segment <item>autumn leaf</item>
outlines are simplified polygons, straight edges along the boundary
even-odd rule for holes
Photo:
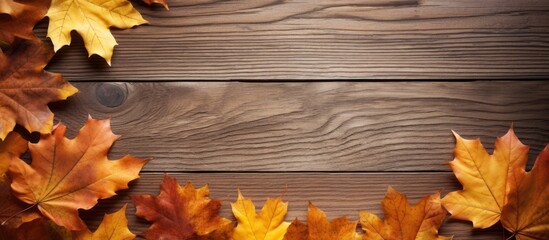
[[[9,132],[13,130],[16,123],[24,127],[30,132],[37,131],[41,133],[51,133],[53,122],[53,114],[49,109],[47,105],[48,103],[65,99],[79,91],[63,79],[61,75],[47,72],[43,69],[54,54],[48,46],[44,44],[38,39],[31,40],[16,40],[12,46],[4,53],[0,53],[0,140],[3,140]]]
[[[525,166],[528,155],[528,147],[522,144],[516,137],[512,128],[511,128],[506,135],[497,139],[496,141],[493,155],[489,155],[478,139],[472,140],[463,139],[458,134],[454,132],[456,139],[456,144],[454,152],[455,158],[449,164],[457,178],[463,186],[463,190],[451,192],[442,199],[443,206],[451,213],[453,218],[472,221],[475,228],[486,228],[492,226],[500,220],[502,209],[505,204],[509,179],[512,175],[516,174],[516,166]]]
[[[10,0],[2,0],[0,3],[0,40],[9,44],[13,43],[15,37],[26,39],[30,39],[35,38],[33,31],[34,26],[42,19],[43,19],[50,5],[50,0],[20,0],[16,1]]]
[[[237,220],[238,224],[234,231],[232,239],[235,240],[245,240],[249,239],[260,240],[282,240],[290,223],[283,221],[286,214],[287,213],[288,203],[283,203],[281,197],[275,199],[269,198],[267,200],[260,212],[256,215],[256,210],[252,200],[248,198],[244,198],[239,189],[238,194],[238,198],[236,202],[231,204],[233,213]]]
[[[189,239],[196,240],[209,239],[214,240],[225,239],[229,239],[232,234],[233,228],[233,224],[230,220],[217,216],[221,206],[221,201],[209,199],[209,194],[208,185],[198,189],[194,188],[191,183],[187,183],[184,187],[180,186],[175,178],[165,175],[161,185],[159,196],[143,195],[132,196],[132,200],[136,208],[136,215],[143,218],[152,223],[150,227],[141,234],[148,239],[178,239],[182,240]]]
[[[28,147],[28,143],[19,133],[15,132],[10,132],[4,140],[0,140],[0,177],[5,175],[9,167],[11,161],[19,157],[27,151]]]
[[[15,132],[10,132],[4,141],[0,141],[0,219],[0,223],[1,227],[10,228],[17,228],[21,223],[35,219],[40,216],[38,214],[32,211],[24,211],[30,206],[23,203],[13,196],[10,186],[11,180],[6,173],[9,167],[11,161],[15,160],[27,151],[28,146],[26,140],[21,137],[22,136]],[[1,239],[8,239],[6,238],[0,238]]]
[[[38,218],[34,220],[23,224],[17,228],[5,229],[4,232],[0,233],[0,239],[21,240],[32,240],[36,239],[45,240],[72,240],[73,236],[71,232],[66,229],[56,225],[51,221],[44,218]]]
[[[436,193],[425,197],[415,206],[410,206],[406,196],[389,187],[382,203],[385,215],[385,220],[383,221],[375,215],[366,211],[360,211],[360,221],[362,228],[366,233],[363,239],[394,240],[407,240],[452,239],[438,236],[438,231],[446,215],[446,211],[442,209],[440,201],[440,193]]]
[[[289,226],[286,233],[284,237],[284,240],[308,240],[309,238],[309,234],[307,224],[305,224],[300,221],[296,218]]]
[[[53,0],[47,15],[50,21],[47,35],[53,42],[55,51],[57,51],[62,47],[71,43],[71,31],[75,30],[82,37],[89,56],[96,54],[104,58],[110,66],[114,47],[117,43],[110,31],[110,27],[115,27],[121,29],[127,29],[139,25],[148,23],[134,7],[126,0]]]
[[[103,220],[96,231],[92,233],[88,228],[80,232],[76,233],[76,240],[130,240],[135,238],[135,236],[128,228],[128,222],[125,214],[127,205],[124,205],[121,209],[114,213],[110,214],[106,214]]]
[[[169,9],[168,5],[165,0],[143,0],[146,4],[150,5],[155,4],[161,4],[166,10],[170,10]]]
[[[84,229],[85,225],[78,215],[78,209],[91,209],[99,199],[107,198],[115,195],[115,191],[127,188],[128,182],[139,177],[138,173],[147,161],[144,161],[128,155],[118,160],[107,160],[107,154],[108,150],[119,136],[113,134],[110,125],[110,120],[96,120],[89,117],[88,121],[80,130],[74,139],[65,138],[66,127],[60,123],[51,134],[43,134],[38,143],[28,145],[33,160],[30,165],[19,159],[12,161],[8,173],[12,179],[11,187],[15,196],[22,201],[32,205],[36,205],[42,214],[56,223],[71,230],[79,230]]]
[[[345,217],[336,218],[329,222],[325,213],[316,207],[311,203],[309,203],[307,217],[307,225],[303,224],[296,219],[288,228],[284,240],[357,240],[361,238],[356,232],[357,222],[351,222]]]
[[[525,165],[520,166],[515,173],[509,179],[509,188],[508,201],[503,208],[501,220],[505,229],[513,233],[517,240],[549,239],[549,145],[547,145],[543,151],[539,154],[533,167],[530,172],[525,172]]]

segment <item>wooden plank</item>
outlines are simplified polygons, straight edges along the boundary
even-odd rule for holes
[[[158,83],[77,83],[80,93],[68,100],[53,106],[56,118],[71,126],[72,133],[84,123],[88,113],[97,118],[112,117],[113,131],[124,136],[115,145],[111,152],[114,158],[129,153],[144,158],[155,158],[145,167],[145,171],[450,171],[443,163],[452,159],[454,140],[450,130],[454,129],[465,137],[481,137],[486,147],[490,149],[496,136],[504,135],[511,123],[515,123],[517,133],[524,143],[532,145],[531,160],[549,140],[549,86],[544,82],[425,82],[419,83],[385,82],[355,83],[351,82],[309,83],[166,82]]]
[[[113,67],[109,68],[102,59],[95,57],[89,63],[81,40],[77,37],[71,47],[62,49],[50,64],[49,70],[62,73],[70,80],[118,81],[122,80],[143,81],[159,80],[242,79],[266,80],[273,79],[437,78],[548,78],[549,69],[549,0],[525,0],[519,1],[497,0],[361,0],[334,1],[330,0],[293,0],[281,1],[269,0],[223,1],[203,0],[199,1],[171,0],[169,12],[161,8],[150,8],[139,2],[132,2],[151,24],[129,30],[113,31],[118,42],[113,59]],[[38,35],[45,36],[46,23],[37,28]]]
[[[218,173],[196,173],[192,174],[172,174],[182,185],[189,181],[197,188],[209,183],[210,197],[222,200],[221,216],[234,220],[230,207],[230,203],[235,201],[238,187],[245,196],[253,199],[257,209],[261,208],[267,197],[276,197],[285,192],[283,200],[289,201],[289,210],[285,221],[290,221],[297,217],[305,221],[307,204],[309,200],[325,212],[330,219],[345,215],[352,220],[358,220],[358,210],[368,210],[382,217],[383,213],[380,203],[389,185],[393,186],[399,191],[407,195],[411,203],[415,204],[420,198],[440,190],[443,194],[460,188],[459,184],[451,173],[426,173],[416,174],[406,173],[396,174],[392,173],[384,174],[310,174],[303,173],[294,174],[255,173],[250,174]],[[102,219],[104,213],[117,210],[125,203],[129,203],[127,214],[130,224],[130,229],[135,233],[140,233],[149,226],[146,221],[139,219],[135,216],[135,207],[131,203],[130,196],[136,194],[149,194],[158,195],[159,187],[163,174],[145,174],[130,186],[131,190],[123,191],[113,199],[102,200],[93,210],[80,214],[94,229]],[[501,237],[501,230],[500,226],[480,231],[473,231],[470,223],[456,220],[447,220],[440,231],[442,235],[454,235],[454,239],[495,239]]]

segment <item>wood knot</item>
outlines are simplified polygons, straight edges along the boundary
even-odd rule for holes
[[[96,89],[96,97],[100,104],[104,105],[104,106],[112,108],[117,107],[121,105],[126,101],[128,92],[125,84],[119,83],[101,83]]]

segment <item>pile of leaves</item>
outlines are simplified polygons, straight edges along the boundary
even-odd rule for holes
[[[74,30],[81,35],[89,55],[96,54],[103,57],[109,65],[116,42],[110,31],[109,27],[128,28],[147,23],[127,0],[2,0],[0,6],[0,161],[0,239],[132,239],[136,237],[128,228],[125,204],[120,210],[106,215],[97,229],[92,233],[77,211],[91,209],[102,199],[114,196],[118,190],[128,188],[129,182],[138,178],[141,170],[147,161],[128,155],[116,160],[108,160],[107,153],[118,137],[111,131],[110,120],[93,119],[91,115],[74,139],[65,138],[66,125],[53,123],[53,113],[48,109],[47,103],[66,99],[78,91],[59,74],[47,72],[44,68],[58,49],[71,43],[70,32]],[[441,199],[439,191],[425,197],[412,207],[404,195],[389,186],[382,203],[385,219],[366,211],[359,211],[358,221],[349,221],[346,216],[331,220],[311,202],[304,223],[297,218],[291,222],[285,221],[289,203],[282,200],[282,196],[267,200],[258,213],[253,202],[238,190],[238,197],[231,205],[236,223],[219,215],[222,202],[209,198],[208,185],[197,189],[190,183],[181,186],[175,178],[165,175],[158,195],[141,195],[131,196],[137,215],[152,224],[140,235],[148,239],[321,240],[386,239],[452,239],[437,234],[449,211],[452,218],[471,221],[474,228],[488,228],[499,222],[509,233],[509,238],[524,239],[549,239],[549,144],[539,155],[531,171],[525,171],[529,148],[521,143],[511,128],[507,134],[497,139],[493,155],[488,154],[478,139],[469,141],[456,134],[455,159],[448,163],[463,186],[463,190],[451,192]],[[48,37],[53,44],[42,41],[32,33],[33,27],[46,16],[49,20]],[[36,142],[28,142],[28,133],[38,132],[41,138]],[[164,0],[144,0],[147,4],[158,3],[168,8]],[[30,160],[24,161],[21,156],[30,153]],[[26,130],[13,131],[17,124]]]

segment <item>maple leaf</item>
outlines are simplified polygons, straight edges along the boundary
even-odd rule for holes
[[[21,135],[16,132],[10,132],[4,140],[0,140],[0,177],[5,175],[9,167],[10,163],[13,159],[17,158],[26,152],[28,148],[28,143]]]
[[[138,173],[147,161],[144,161],[128,155],[118,160],[107,160],[107,154],[109,149],[119,136],[113,134],[110,125],[110,120],[96,120],[89,117],[87,122],[80,130],[74,139],[65,138],[66,127],[60,123],[51,134],[43,134],[38,143],[28,145],[33,160],[30,165],[19,159],[12,161],[8,173],[12,179],[11,189],[17,198],[26,203],[37,206],[39,211],[58,225],[65,227],[71,230],[79,230],[84,229],[85,225],[78,215],[78,209],[90,209],[97,203],[98,199],[108,198],[114,195],[116,190],[127,188],[128,182],[139,177]]]
[[[513,233],[517,240],[549,239],[549,166],[549,145],[547,145],[543,151],[539,154],[533,167],[530,172],[525,172],[525,165],[522,165],[509,179],[509,192],[506,205],[503,208],[501,220],[504,228]]]
[[[300,221],[296,218],[289,226],[286,233],[284,237],[284,240],[308,240],[309,238],[309,234],[307,224],[305,224]]]
[[[38,218],[34,220],[23,224],[17,228],[5,229],[3,233],[0,233],[0,239],[23,240],[35,239],[46,240],[72,240],[73,236],[71,232],[66,229],[56,225],[51,221],[44,218]]]
[[[143,195],[132,196],[132,200],[136,208],[136,215],[143,218],[152,223],[150,227],[141,234],[148,239],[178,239],[182,240],[189,239],[198,240],[207,239],[229,239],[233,230],[233,224],[230,220],[217,216],[221,206],[221,201],[209,199],[208,185],[198,189],[195,189],[190,182],[183,187],[180,186],[175,178],[171,177],[166,174],[161,184],[160,192],[159,196]]]
[[[234,231],[232,239],[235,240],[244,240],[248,239],[261,240],[282,240],[290,223],[283,221],[286,214],[287,213],[288,203],[283,203],[281,197],[274,199],[270,198],[269,197],[258,215],[256,212],[255,206],[250,198],[244,198],[239,189],[238,194],[238,198],[236,202],[231,204],[233,213],[237,220],[238,224]]]
[[[42,19],[43,19],[50,5],[50,0],[19,0],[15,2],[11,0],[2,0],[0,3],[0,40],[10,44],[14,41],[14,37],[29,39],[35,38],[33,31],[33,27]]]
[[[126,203],[121,209],[114,213],[110,214],[105,214],[104,218],[96,231],[92,233],[88,228],[80,232],[76,233],[76,239],[79,240],[130,240],[135,238],[135,236],[128,228],[128,222],[125,214],[127,205]]]
[[[366,211],[360,211],[360,221],[362,228],[366,233],[363,239],[396,240],[407,240],[452,239],[443,237],[438,236],[438,229],[441,225],[446,215],[446,211],[442,209],[440,201],[440,192],[424,197],[419,203],[412,207],[409,203],[405,195],[398,192],[391,187],[389,187],[382,203],[385,215],[385,220],[383,221],[375,215]]]
[[[47,14],[50,21],[47,35],[53,42],[55,51],[66,45],[70,45],[71,39],[71,31],[76,30],[82,37],[89,56],[96,54],[104,58],[110,66],[114,46],[118,45],[109,28],[114,27],[121,29],[126,29],[143,24],[148,23],[141,15],[127,0],[111,0],[107,1],[101,0],[52,0],[51,6]]]
[[[4,141],[0,141],[0,218],[0,224],[2,227],[15,228],[19,226],[22,222],[30,221],[40,216],[34,212],[25,211],[29,206],[21,202],[16,198],[13,195],[10,188],[11,180],[6,174],[7,171],[12,160],[16,159],[27,151],[28,146],[26,140],[21,137],[22,136],[15,132],[10,132]],[[1,239],[7,239],[6,237]]]
[[[307,225],[303,224],[298,220],[294,220],[287,230],[284,240],[357,240],[361,238],[356,232],[357,222],[351,222],[345,217],[336,218],[329,222],[325,213],[309,202],[307,216]]]
[[[170,10],[169,9],[168,5],[165,0],[144,0],[142,1],[149,5],[156,4],[161,4],[166,10]]]
[[[51,132],[53,123],[53,114],[49,109],[47,105],[48,103],[65,99],[79,91],[63,79],[61,75],[47,72],[42,70],[54,54],[48,46],[44,44],[38,39],[32,40],[16,40],[12,46],[4,53],[0,53],[0,140],[3,140],[9,132],[13,130],[16,123],[24,127],[30,132],[37,131],[41,133],[47,133]]]
[[[458,134],[454,132],[456,139],[456,144],[454,152],[455,158],[449,164],[457,178],[463,186],[463,190],[451,192],[442,199],[443,206],[451,213],[453,218],[472,221],[474,228],[486,228],[491,226],[498,222],[500,218],[502,209],[505,204],[507,192],[509,187],[508,184],[510,177],[515,174],[517,166],[525,166],[528,156],[528,147],[522,144],[518,139],[511,128],[506,135],[497,139],[496,141],[493,155],[489,155],[478,139],[472,140],[463,139]]]

